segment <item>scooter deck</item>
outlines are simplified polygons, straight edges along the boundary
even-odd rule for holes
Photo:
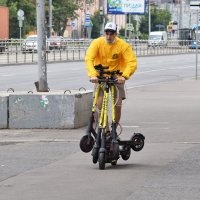
[[[123,145],[130,146],[134,143],[133,142],[132,140],[118,140],[119,145]]]

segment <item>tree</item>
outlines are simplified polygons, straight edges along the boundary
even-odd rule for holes
[[[17,16],[17,11],[21,8],[24,12],[24,18],[25,18],[23,22],[22,35],[23,36],[30,32],[31,31],[36,31],[36,0],[0,0],[0,5],[7,6],[9,9],[9,23],[10,37],[13,38],[19,38],[19,24]],[[64,31],[65,30],[67,17],[68,18],[77,18],[78,16],[75,11],[79,8],[79,3],[83,0],[53,0],[53,29],[62,36]],[[49,8],[48,1],[46,1],[46,17],[48,14],[48,10]],[[94,1],[92,0],[87,0],[90,1]],[[48,20],[46,23],[48,24]]]
[[[96,38],[100,36],[100,11],[96,11],[94,14],[94,15],[91,16],[91,20],[93,25],[92,30],[91,36],[92,38]],[[104,15],[103,17],[106,24],[108,20],[108,19],[107,15]]]
[[[134,30],[132,31],[128,31],[127,32],[128,36],[129,34],[129,32],[130,32],[132,36],[133,33],[136,34],[136,30],[137,22],[135,19],[134,15],[132,15],[132,14],[128,14],[126,19],[126,23],[129,23],[133,25]],[[124,37],[125,35],[125,28],[121,27],[122,28],[118,27],[119,31],[119,37]],[[129,15],[130,15],[130,19],[129,16]]]
[[[91,19],[93,26],[92,27],[92,31],[91,36],[92,38],[96,38],[100,36],[100,22],[99,24],[100,18],[100,11],[96,11],[92,17],[91,15]]]
[[[7,0],[0,0],[0,6],[6,6]]]
[[[74,0],[54,0],[53,3],[53,28],[55,32],[57,32],[58,35],[63,35],[64,32],[66,27],[67,18],[71,18],[74,19],[78,17],[78,16],[75,11],[78,10],[80,1]]]
[[[21,9],[24,11],[24,15],[25,19],[23,24],[22,33],[23,35],[26,34],[35,27],[36,27],[36,17],[35,4],[35,0],[0,0],[0,5],[3,5],[8,7],[9,9],[9,31],[10,37],[18,38],[19,36],[19,22],[17,16],[17,12],[20,8]]]
[[[19,0],[18,3],[18,10],[21,9],[24,11],[24,15],[25,19],[23,23],[23,28],[24,32],[23,30],[24,35],[29,33],[31,31],[36,31],[36,5],[35,0]]]
[[[155,26],[160,24],[164,25],[165,29],[165,31],[168,24],[171,19],[171,15],[169,11],[167,10],[159,9],[155,7],[151,9],[151,31],[158,31],[158,28]],[[148,34],[148,13],[146,13],[145,16],[141,17],[139,31],[143,34],[149,35]]]

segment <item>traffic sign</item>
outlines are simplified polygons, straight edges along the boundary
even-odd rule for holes
[[[200,1],[190,1],[190,9],[193,10],[200,10]]]
[[[17,11],[18,21],[19,21],[20,35],[20,40],[21,38],[21,29],[23,26],[24,15],[24,11],[20,9]]]
[[[85,22],[85,26],[86,28],[91,27],[93,26],[92,21],[88,22]]]
[[[18,17],[23,17],[24,15],[24,11],[20,9],[19,9],[17,13]]]
[[[87,28],[88,27],[92,27],[93,26],[90,16],[92,16],[88,13],[86,13],[85,16],[85,27]]]
[[[72,21],[71,24],[72,27],[75,27],[76,26],[76,22],[74,21]]]
[[[133,31],[134,29],[133,24],[129,23],[127,23],[126,26],[126,30]]]
[[[18,15],[18,19],[19,21],[23,21],[24,19],[24,15],[23,17],[19,17]]]
[[[90,22],[91,21],[90,14],[86,14],[85,17],[85,22]]]
[[[19,21],[20,33],[21,31],[21,29],[23,25],[24,15],[24,11],[20,9],[17,11],[18,21]],[[20,39],[21,37],[21,33],[20,34]]]

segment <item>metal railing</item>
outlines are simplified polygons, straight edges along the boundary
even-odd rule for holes
[[[23,40],[8,40],[6,41],[0,41],[0,65],[11,64],[37,63],[37,41],[33,41],[31,44]],[[85,58],[86,51],[91,41],[92,40],[65,40],[52,43],[47,40],[47,49],[46,54],[47,62],[81,61]],[[167,45],[149,45],[148,40],[127,40],[130,44],[135,52],[136,56],[150,56],[165,55],[180,54],[193,53],[196,51],[192,45],[192,41],[188,40],[168,40]]]

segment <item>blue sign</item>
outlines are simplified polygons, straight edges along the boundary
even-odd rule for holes
[[[75,27],[76,25],[75,21],[72,21],[71,24],[72,27]]]
[[[92,27],[92,25],[93,25],[91,21],[90,14],[86,14],[85,17],[85,27]]]
[[[107,13],[110,14],[139,14],[144,15],[145,13],[146,8],[145,0],[113,0],[108,0],[107,3]]]
[[[88,27],[92,27],[93,25],[91,21],[89,22],[85,22],[85,27],[87,28]]]

